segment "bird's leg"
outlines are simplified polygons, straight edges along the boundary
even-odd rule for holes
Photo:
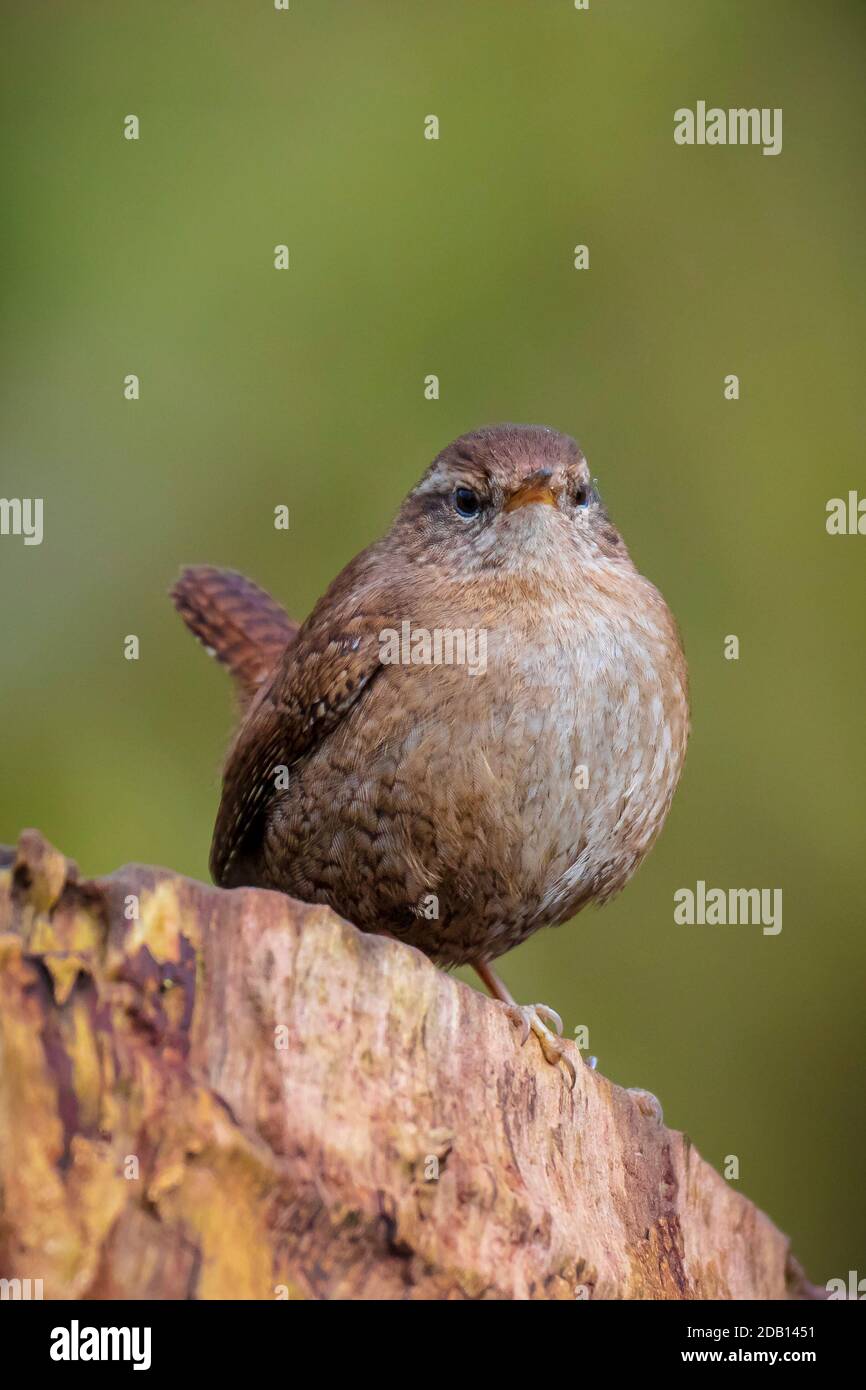
[[[569,1073],[572,1089],[576,1081],[576,1069],[571,1059],[566,1053],[560,1037],[563,1027],[561,1018],[554,1010],[542,1004],[519,1006],[505,985],[486,961],[473,962],[473,967],[493,998],[504,1004],[509,1017],[522,1029],[521,1045],[525,1044],[531,1031],[538,1037],[546,1061],[554,1065],[561,1061]],[[555,1035],[546,1024],[551,1022],[557,1031]]]

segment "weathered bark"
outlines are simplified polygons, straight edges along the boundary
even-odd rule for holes
[[[45,1297],[242,1298],[768,1298],[812,1295],[780,1231],[704,1162],[683,1135],[666,1129],[640,1101],[581,1064],[573,1092],[531,1039],[523,1049],[501,1006],[443,974],[412,948],[357,931],[330,912],[261,890],[220,891],[161,870],[131,865],[104,879],[79,883],[74,866],[31,831],[0,857],[0,1277],[42,1279]]]

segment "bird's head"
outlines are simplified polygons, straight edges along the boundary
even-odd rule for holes
[[[580,448],[571,437],[540,426],[504,425],[484,428],[458,438],[440,453],[404,503],[394,526],[401,542],[417,562],[451,566],[459,574],[499,573],[553,578],[576,573],[580,568],[628,558],[621,538],[607,516]]]

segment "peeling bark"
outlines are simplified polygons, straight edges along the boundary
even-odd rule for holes
[[[573,1092],[531,1041],[522,1049],[502,1007],[440,972],[414,949],[361,933],[328,911],[261,890],[221,891],[161,870],[131,865],[104,879],[79,882],[75,866],[30,830],[14,850],[0,851],[0,1278],[42,1278],[45,1298],[721,1298],[754,1299],[819,1297],[790,1255],[787,1238],[703,1161],[685,1137],[664,1127],[647,1104],[580,1064]]]

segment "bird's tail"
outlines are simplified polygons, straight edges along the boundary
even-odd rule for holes
[[[208,566],[192,566],[184,569],[171,591],[172,600],[184,621],[210,654],[229,670],[236,683],[242,703],[246,704],[265,680],[286,648],[296,637],[299,627],[270,595],[240,573]]]

